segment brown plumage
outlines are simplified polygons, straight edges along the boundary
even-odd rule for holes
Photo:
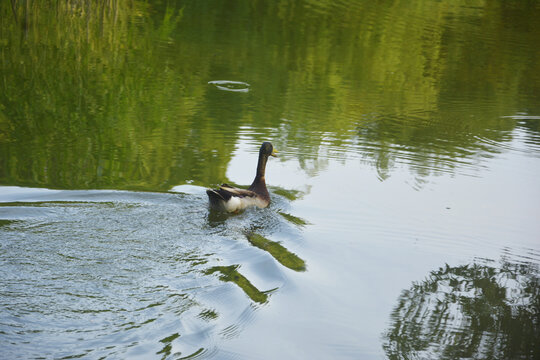
[[[237,212],[251,206],[256,206],[262,208],[267,207],[270,202],[270,198],[265,181],[265,174],[266,164],[269,156],[276,156],[277,151],[275,150],[270,142],[264,142],[259,150],[259,154],[255,179],[247,190],[233,187],[227,184],[222,184],[220,188],[216,189],[209,189],[206,191],[209,198],[209,202],[211,207],[218,210],[230,212]]]

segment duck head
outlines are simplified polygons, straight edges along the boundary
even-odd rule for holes
[[[269,142],[263,142],[260,149],[259,154],[261,155],[265,155],[266,157],[270,156],[277,157],[277,150],[274,149],[272,144]]]

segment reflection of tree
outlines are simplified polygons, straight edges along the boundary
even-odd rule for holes
[[[426,280],[413,286],[401,294],[398,304],[392,313],[390,330],[384,335],[383,347],[389,359],[456,359],[460,358],[493,359],[540,358],[540,282],[538,265],[532,264],[520,264],[503,261],[500,267],[476,264],[454,267],[447,266],[431,273]]]
[[[311,1],[248,1],[232,6],[226,1],[199,1],[182,3],[132,0],[58,1],[52,7],[48,1],[0,1],[0,181],[4,184],[69,188],[130,188],[162,191],[187,180],[207,184],[225,180],[226,168],[243,129],[250,128],[254,143],[268,138],[297,157],[303,169],[314,174],[326,167],[327,157],[357,151],[376,166],[381,180],[389,177],[394,166],[404,162],[422,179],[434,169],[452,172],[501,149],[486,147],[480,139],[497,142],[511,142],[516,121],[500,118],[517,109],[538,113],[539,25],[540,8],[533,2],[466,0],[366,2],[351,1],[348,7],[340,2],[321,0],[315,8]],[[208,81],[222,79],[241,80],[250,83],[250,93],[226,93],[208,85]],[[527,131],[539,133],[534,124]],[[22,19],[28,19],[22,32]]]
[[[183,18],[181,9],[164,5],[154,14],[149,3],[133,0],[61,1],[52,6],[48,2],[29,0],[18,2],[14,12],[9,2],[0,2],[0,73],[2,77],[0,88],[0,139],[9,140],[0,144],[0,178],[4,184],[66,188],[106,188],[168,190],[173,185],[189,179],[207,183],[215,179],[224,180],[227,163],[234,148],[235,139],[218,139],[211,130],[223,119],[194,119],[185,115],[199,106],[206,88],[207,77],[199,60],[190,58],[183,52],[173,61],[168,55],[172,35]],[[17,18],[24,18],[26,13],[31,18],[25,32],[19,31]],[[182,72],[175,68],[181,64]]]
[[[209,275],[217,272],[221,274],[219,279],[225,282],[232,282],[239,286],[253,301],[260,303],[265,303],[268,298],[267,292],[262,292],[258,289],[245,277],[239,273],[238,269],[241,265],[231,265],[229,266],[215,266],[210,268],[205,271],[205,274]]]

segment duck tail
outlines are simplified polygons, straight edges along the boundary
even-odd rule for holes
[[[223,201],[224,199],[222,195],[217,191],[213,189],[207,189],[206,192],[211,202],[214,201],[219,201],[219,200]]]

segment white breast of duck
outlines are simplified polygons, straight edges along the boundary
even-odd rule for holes
[[[268,203],[257,197],[241,197],[233,196],[227,201],[222,202],[223,207],[225,211],[230,212],[237,212],[243,210],[248,207],[252,206],[256,206],[261,208],[267,207]]]

